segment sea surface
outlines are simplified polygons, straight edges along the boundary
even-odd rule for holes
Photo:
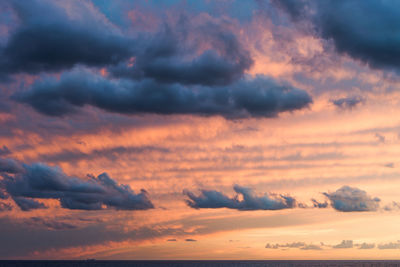
[[[400,266],[400,261],[318,261],[108,261],[89,260],[85,261],[0,261],[0,267],[15,267],[71,267],[143,267],[205,267],[275,267],[344,267],[389,267]]]

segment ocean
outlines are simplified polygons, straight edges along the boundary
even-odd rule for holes
[[[71,267],[159,267],[157,266],[164,267],[309,267],[307,266],[316,267],[389,267],[400,266],[400,261],[372,261],[366,260],[340,261],[259,261],[111,261],[90,260],[86,261],[0,261],[0,267]]]

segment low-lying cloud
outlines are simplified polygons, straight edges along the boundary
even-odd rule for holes
[[[238,194],[231,198],[218,191],[212,190],[201,190],[201,194],[196,196],[195,194],[189,191],[184,191],[184,193],[189,199],[186,200],[187,205],[195,209],[206,208],[225,208],[241,210],[275,210],[288,209],[296,207],[297,203],[295,199],[288,195],[266,194],[263,196],[256,196],[251,189],[237,185],[234,185],[234,191]],[[239,194],[243,199],[239,201]]]
[[[333,208],[339,211],[345,212],[364,211],[376,211],[379,207],[380,199],[375,197],[375,198],[370,197],[365,191],[355,188],[348,186],[343,186],[334,192],[330,193],[323,193],[330,201]]]
[[[38,199],[57,199],[63,208],[69,209],[92,210],[100,210],[106,208],[113,208],[117,210],[144,210],[154,208],[150,200],[147,192],[143,189],[137,194],[131,189],[129,185],[119,185],[104,172],[96,177],[89,175],[87,179],[83,179],[66,175],[59,167],[52,167],[41,163],[29,164],[22,164],[14,160],[4,160],[3,158],[0,173],[2,179],[0,184],[1,190],[6,197],[10,196],[14,201],[22,210],[26,211],[34,209],[45,208],[44,204],[38,201]],[[9,163],[9,168],[5,165]]]

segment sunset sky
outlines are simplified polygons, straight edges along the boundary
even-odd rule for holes
[[[98,0],[76,1],[32,0],[26,1],[0,0],[0,259],[378,259],[400,259],[400,0],[217,0]]]

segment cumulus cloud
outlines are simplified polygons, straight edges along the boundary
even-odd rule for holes
[[[330,193],[323,193],[330,201],[333,208],[339,211],[345,212],[362,211],[376,211],[379,207],[380,198],[374,198],[370,197],[365,191],[355,188],[347,186],[344,186],[334,192]]]
[[[400,41],[397,37],[400,30],[400,23],[398,19],[400,15],[400,3],[397,1],[378,1],[370,0],[360,1],[356,0],[342,1],[329,0],[327,1],[304,1],[281,0],[276,2],[292,16],[296,20],[306,19],[310,21],[314,24],[315,32],[324,39],[332,40],[338,52],[348,55],[365,63],[374,68],[393,69],[399,70],[400,64]]]
[[[335,99],[332,99],[331,101],[337,108],[342,109],[347,109],[351,110],[364,101],[364,99],[358,96],[354,96],[350,97],[347,97]]]
[[[43,71],[56,71],[72,67],[77,64],[84,64],[90,66],[99,66],[116,63],[131,56],[131,42],[113,29],[88,3],[81,3],[79,8],[74,11],[86,14],[84,18],[75,17],[64,8],[60,2],[36,0],[32,1],[8,1],[19,19],[20,25],[11,35],[6,45],[0,52],[0,73],[17,73],[21,72],[36,73]],[[69,2],[73,7],[78,2]]]
[[[122,30],[113,25],[91,3],[85,3],[70,1],[68,7],[59,2],[43,0],[27,1],[10,1],[10,5],[20,20],[20,25],[11,35],[5,47],[1,50],[0,73],[9,74],[24,72],[29,73],[35,73],[45,71],[57,71],[70,68],[78,64],[99,67],[107,67],[112,76],[136,79],[150,78],[163,83],[199,84],[206,85],[225,85],[239,79],[254,64],[250,54],[240,43],[229,27],[223,27],[222,23],[205,16],[196,24],[192,22],[190,18],[182,14],[176,22],[165,22],[160,26],[160,30],[154,33],[144,32],[137,32],[131,35],[123,34]],[[30,44],[29,49],[26,48],[26,43]]]
[[[47,115],[60,116],[73,112],[79,107],[90,105],[112,112],[131,114],[143,114],[147,113],[160,114],[180,114],[219,115],[229,118],[260,117],[275,117],[281,112],[298,110],[308,106],[313,101],[307,92],[287,86],[283,86],[264,76],[259,76],[253,79],[244,78],[229,86],[216,87],[200,86],[189,87],[178,84],[162,84],[147,79],[139,81],[123,80],[109,80],[99,75],[81,69],[77,69],[71,72],[64,73],[59,80],[50,78],[35,82],[29,90],[15,94],[14,99],[30,105],[38,111]]]
[[[201,190],[201,194],[197,196],[193,193],[189,191],[184,191],[184,193],[189,199],[186,200],[187,205],[193,208],[199,209],[202,208],[225,208],[241,210],[278,210],[282,209],[295,208],[297,204],[296,200],[292,197],[287,195],[267,194],[263,196],[255,196],[251,189],[237,185],[235,185],[234,190],[237,194],[235,197],[231,198],[218,191],[212,190]],[[243,200],[239,200],[239,195],[243,196]]]
[[[353,248],[353,241],[351,240],[342,240],[342,242],[336,245],[332,246],[332,247],[336,249],[343,248]]]
[[[308,245],[307,245],[303,247],[299,248],[302,250],[322,250],[322,247],[318,245],[310,244]]]
[[[55,199],[59,200],[62,207],[69,209],[94,210],[100,210],[105,207],[112,208],[119,210],[142,210],[154,208],[150,200],[146,191],[142,189],[141,192],[136,194],[128,185],[119,185],[104,172],[96,177],[89,175],[87,179],[83,179],[66,175],[60,168],[48,166],[40,163],[34,164],[23,164],[21,169],[16,171],[12,168],[3,168],[0,172],[2,179],[0,184],[3,191],[10,196],[21,209],[25,211],[40,208],[45,208],[44,204],[34,199]],[[9,161],[12,166],[17,161]]]

